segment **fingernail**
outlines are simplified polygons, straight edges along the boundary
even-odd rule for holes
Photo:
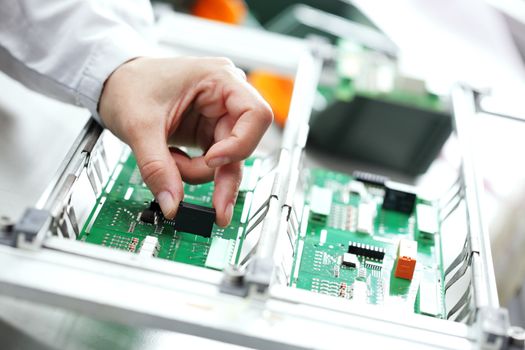
[[[174,199],[171,193],[166,191],[162,192],[157,195],[157,200],[165,217],[169,219],[172,219],[174,215],[176,208],[176,204]]]
[[[222,166],[232,162],[231,161],[230,158],[226,157],[215,157],[217,158],[213,158],[209,161],[208,162],[208,166],[214,168]]]
[[[228,224],[230,224],[233,216],[233,210],[234,206],[231,202],[227,207],[225,211],[225,217],[227,218]]]

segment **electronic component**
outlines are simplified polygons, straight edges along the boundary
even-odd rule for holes
[[[415,269],[417,257],[417,242],[412,240],[404,239],[400,239],[397,252],[397,261],[394,273],[395,277],[412,280]]]
[[[358,207],[357,224],[357,232],[368,234],[370,235],[373,234],[374,226],[374,221],[376,214],[376,208],[375,204],[371,203],[365,203],[361,202]]]
[[[128,251],[133,252],[137,251],[136,250],[136,248],[139,242],[138,238],[134,237],[133,237],[128,247]]]
[[[365,267],[361,267],[358,269],[358,273],[356,279],[362,281],[366,281],[367,273],[367,271]]]
[[[155,212],[161,212],[161,209],[159,203],[156,201],[154,200],[150,202],[149,209]]]
[[[368,298],[368,290],[366,282],[358,280],[356,280],[352,285],[352,299],[357,302],[362,303],[366,303]]]
[[[419,203],[416,207],[417,224],[418,234],[418,239],[424,242],[431,243],[434,241],[434,236],[439,230],[437,211],[435,208],[430,205]]]
[[[342,265],[345,266],[353,268],[359,268],[360,264],[358,259],[356,255],[354,254],[348,253],[344,253],[342,259]]]
[[[388,181],[388,178],[383,176],[365,172],[361,171],[355,171],[351,174],[356,180],[372,186],[383,187],[385,186],[386,181]]]
[[[436,284],[426,278],[421,281],[419,288],[419,309],[421,314],[423,314],[435,317],[439,315],[438,295],[437,292]]]
[[[205,266],[213,269],[222,270],[225,268],[230,259],[232,254],[235,246],[235,240],[231,240],[215,237],[212,240],[208,254],[205,262]]]
[[[322,216],[329,216],[331,210],[333,193],[330,189],[317,186],[313,186],[311,190],[310,197],[310,211],[315,214]]]
[[[157,224],[158,219],[158,215],[162,215],[160,205],[154,200],[153,199],[150,203],[148,208],[144,209],[141,213],[140,217],[140,221],[151,224]]]
[[[413,193],[398,189],[394,188],[389,185],[386,188],[382,208],[385,210],[390,210],[410,215],[414,210],[415,203],[416,199],[416,195]]]
[[[367,261],[364,263],[364,267],[368,268],[366,269],[377,270],[381,270],[382,268],[382,264],[375,262],[371,261]]]
[[[332,207],[332,211],[327,223],[328,226],[331,227],[346,231],[355,231],[357,223],[357,208],[350,205],[334,204]]]
[[[363,198],[366,197],[367,197],[368,194],[365,186],[364,183],[363,183],[359,181],[351,181],[349,185],[349,189],[350,193],[353,193],[358,195]]]
[[[159,242],[157,237],[148,235],[143,241],[139,252],[139,256],[144,257],[152,257],[156,255],[157,255],[159,248]]]
[[[338,296],[341,297],[346,298],[347,294],[347,284],[344,282],[342,282],[339,287],[339,289]]]
[[[320,233],[320,236],[319,245],[322,246],[326,243],[327,235],[328,235],[328,231],[326,229],[322,229]]]
[[[156,212],[149,208],[147,208],[141,212],[140,219],[143,222],[151,224],[156,224],[157,220],[157,216]]]
[[[371,246],[367,244],[363,244],[354,242],[349,242],[348,252],[356,255],[363,256],[371,259],[380,260],[384,260],[385,252],[384,248],[379,247],[375,246]]]
[[[333,274],[335,278],[338,278],[340,275],[340,264],[336,264],[335,266],[334,264]]]
[[[174,226],[177,231],[187,232],[205,237],[210,237],[214,222],[216,217],[216,213],[214,208],[183,202],[180,203],[174,222]]]

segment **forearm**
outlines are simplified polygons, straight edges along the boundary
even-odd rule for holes
[[[153,23],[150,2],[143,0],[127,1],[121,4],[114,1],[80,0],[57,0],[50,2],[44,2],[37,0],[4,0],[0,12],[0,69],[33,90],[61,100],[88,108],[97,117],[97,106],[105,80],[121,64],[135,57],[151,54],[151,40],[146,36]]]

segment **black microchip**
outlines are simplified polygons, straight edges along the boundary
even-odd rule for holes
[[[407,192],[387,187],[385,193],[382,206],[383,210],[390,210],[399,212],[404,213],[410,215],[413,213],[415,205],[416,197],[414,193]]]
[[[215,209],[213,208],[203,206],[184,202],[180,202],[179,208],[174,221],[174,226],[177,231],[187,232],[205,237],[210,237],[212,232],[213,225],[215,221],[216,215]]]
[[[151,224],[155,224],[155,219],[156,215],[154,211],[148,208],[149,209],[146,209],[141,213],[140,220],[143,222]]]
[[[355,180],[362,182],[369,185],[381,187],[384,187],[386,182],[388,179],[387,177],[375,174],[365,172],[361,171],[354,171],[352,174]]]
[[[372,259],[379,260],[383,260],[385,255],[385,249],[381,247],[373,246],[368,245],[354,242],[349,243],[348,253],[366,257]]]
[[[150,202],[149,209],[156,212],[160,212],[161,210],[159,203],[154,200]]]

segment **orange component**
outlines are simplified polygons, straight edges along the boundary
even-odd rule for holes
[[[231,24],[241,24],[245,20],[248,10],[243,0],[196,0],[192,9],[192,14],[199,17]]]
[[[248,80],[258,91],[269,104],[273,111],[275,122],[283,128],[287,119],[290,106],[294,83],[292,78],[264,71],[252,71],[248,76]]]
[[[416,260],[413,259],[409,257],[403,256],[402,256],[398,258],[398,259],[395,271],[395,277],[411,280],[413,276],[415,269],[416,264]]]

